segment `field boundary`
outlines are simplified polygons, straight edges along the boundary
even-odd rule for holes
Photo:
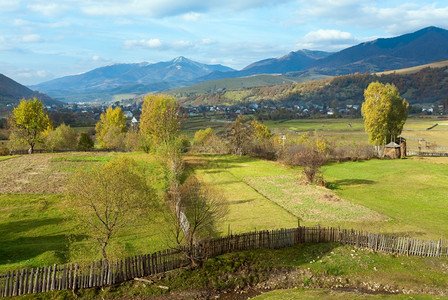
[[[112,149],[101,149],[95,148],[93,149],[63,149],[57,150],[39,149],[35,149],[32,154],[36,154],[55,153],[78,152],[121,152],[125,153],[126,152],[131,152],[126,150]],[[26,155],[31,154],[26,150],[11,150],[8,155]]]
[[[442,239],[435,241],[420,240],[407,237],[402,237],[329,227],[300,227],[267,231],[257,231],[218,238],[203,240],[191,249],[186,248],[178,249],[169,249],[150,254],[133,256],[116,261],[97,261],[89,263],[56,265],[46,267],[16,270],[0,274],[0,297],[16,296],[57,290],[78,289],[108,286],[141,277],[150,276],[181,268],[190,265],[190,260],[183,254],[189,252],[193,257],[207,258],[237,251],[265,248],[273,249],[284,248],[303,243],[321,243],[336,242],[357,247],[368,248],[376,251],[406,255],[441,257],[448,257],[448,242]]]

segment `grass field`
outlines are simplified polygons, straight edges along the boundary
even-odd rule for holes
[[[271,121],[264,121],[264,124],[270,128],[275,134],[285,133],[292,136],[303,133],[316,131],[321,136],[338,143],[349,143],[368,144],[368,135],[365,133],[363,119],[359,118],[355,119],[350,119],[342,118],[340,119],[306,119]],[[447,118],[428,117],[426,118],[408,118],[404,127],[402,136],[414,138],[406,140],[409,148],[418,148],[418,141],[414,140],[422,138],[431,143],[444,147],[448,147],[448,125],[440,125],[443,124],[448,124]],[[441,124],[428,131],[427,129],[435,124]]]
[[[448,190],[445,188],[448,182],[447,159],[441,158],[394,160],[375,160],[359,162],[336,163],[324,166],[324,175],[330,189],[301,185],[300,170],[283,166],[275,162],[265,161],[244,157],[209,155],[187,157],[187,161],[203,179],[220,187],[229,198],[231,211],[221,230],[224,233],[228,223],[234,231],[243,232],[248,230],[294,226],[298,218],[306,225],[340,226],[379,232],[386,232],[428,239],[435,239],[448,236]]]
[[[337,226],[404,235],[427,239],[435,239],[448,236],[448,191],[445,187],[448,181],[447,160],[443,158],[392,160],[377,160],[331,164],[324,167],[324,173],[329,189],[301,184],[300,169],[290,168],[275,162],[228,155],[204,155],[186,155],[187,172],[194,172],[205,181],[211,183],[221,189],[229,202],[229,213],[218,226],[217,231],[220,235],[258,230],[295,227],[298,219],[305,225]],[[42,154],[19,156],[0,161],[0,235],[5,237],[0,241],[0,271],[22,266],[37,266],[98,257],[92,250],[92,245],[80,234],[75,241],[71,240],[75,235],[76,222],[65,213],[61,203],[67,178],[78,167],[87,168],[92,165],[105,162],[118,154],[64,153],[60,154]],[[154,213],[151,220],[146,220],[120,235],[117,251],[128,254],[146,253],[167,248],[166,236],[160,229],[167,225],[160,214]],[[142,166],[152,180],[151,184],[161,191],[166,190],[166,179],[161,163],[153,156],[142,153],[127,153]]]
[[[402,160],[375,160],[355,163],[351,162],[340,164],[333,164],[325,167],[325,175],[330,187],[342,198],[356,204],[363,205],[389,217],[389,221],[362,225],[380,232],[394,232],[401,235],[409,235],[424,238],[438,239],[442,236],[448,238],[448,190],[446,189],[448,180],[448,159],[438,158],[413,158]]]
[[[256,230],[295,227],[299,218],[302,225],[338,226],[426,239],[437,239],[448,236],[448,170],[448,158],[410,158],[402,160],[374,160],[358,162],[332,163],[323,167],[328,188],[310,186],[302,184],[300,168],[292,168],[274,162],[228,155],[186,154],[187,173],[193,173],[222,190],[229,202],[229,214],[218,225],[217,234],[238,233]],[[82,233],[76,231],[78,222],[65,212],[63,201],[64,187],[69,177],[78,167],[85,168],[106,162],[118,155],[127,155],[135,159],[151,180],[151,184],[161,193],[166,189],[166,177],[160,160],[146,153],[61,153],[0,157],[0,272],[17,268],[42,266],[68,262],[97,259],[99,254]],[[280,283],[284,277],[295,280],[284,286],[279,285],[274,288],[310,287],[319,290],[299,289],[278,291],[260,296],[260,299],[316,298],[341,299],[358,297],[349,291],[335,293],[328,290],[337,278],[350,279],[350,288],[357,289],[364,281],[404,289],[411,292],[414,299],[426,299],[425,293],[448,286],[448,263],[446,259],[406,257],[376,254],[369,251],[329,244],[303,245],[276,251],[265,250],[228,255],[208,261],[203,270],[175,273],[180,277],[162,279],[161,284],[169,285],[174,290],[189,287],[226,288],[238,285],[237,277],[250,283],[264,278],[265,274],[281,272]],[[276,134],[288,132],[292,135],[317,130],[319,134],[342,143],[368,143],[361,119],[332,119],[328,120],[298,120],[265,122]],[[115,252],[123,256],[151,252],[167,248],[167,237],[163,229],[167,225],[160,213],[153,212],[150,219],[142,221],[121,234],[113,245]],[[448,123],[438,118],[408,119],[403,135],[421,137],[442,146],[448,146],[448,126],[440,125],[429,131],[425,129],[436,123]],[[227,124],[194,117],[182,131],[191,138],[196,130],[211,127],[219,131]],[[152,290],[128,283],[123,288],[131,287],[129,293],[162,293],[157,287]],[[381,296],[359,295],[360,299],[377,298]],[[87,298],[93,293],[103,293],[99,291],[86,291]],[[132,295],[122,289],[121,295]],[[414,143],[410,138],[407,145]]]
[[[38,154],[15,157],[0,161],[0,237],[0,272],[21,267],[34,267],[68,262],[98,259],[99,252],[95,251],[94,244],[87,240],[85,236],[77,232],[78,223],[65,210],[63,203],[64,187],[71,173],[79,167],[86,168],[98,163],[103,163],[120,154],[110,153],[105,154],[79,153],[64,153],[62,154]],[[162,229],[165,221],[158,212],[153,212],[150,219],[143,220],[139,223],[123,232],[116,240],[115,247],[117,252],[122,255],[153,252],[167,247],[166,237]],[[160,162],[152,156],[142,153],[123,154],[133,157],[146,173],[153,175],[151,184],[159,191],[163,191],[165,187],[165,176]]]

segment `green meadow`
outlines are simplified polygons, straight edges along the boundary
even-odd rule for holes
[[[186,153],[184,157],[186,164],[186,174],[193,174],[221,190],[229,204],[229,212],[217,225],[216,235],[222,236],[231,233],[294,227],[298,224],[309,226],[336,226],[424,239],[446,239],[448,235],[448,168],[448,159],[411,157],[400,160],[377,160],[337,163],[329,163],[322,168],[327,187],[321,187],[304,184],[300,168],[287,167],[281,163],[231,155],[199,154]],[[161,211],[163,194],[167,188],[167,177],[161,160],[153,155],[140,152],[128,153],[82,153],[74,152],[0,157],[0,264],[0,272],[15,269],[94,260],[101,257],[94,244],[78,229],[79,223],[66,209],[64,201],[64,188],[71,175],[79,168],[87,168],[104,163],[120,155],[126,155],[136,160],[139,166],[159,195],[158,203],[147,218],[129,228],[114,240],[112,247],[115,256],[122,256],[154,252],[168,247],[167,221]],[[384,284],[391,282],[413,290],[416,298],[426,299],[424,286],[446,287],[446,260],[433,258],[412,258],[389,256],[332,244],[322,245],[303,245],[277,251],[265,250],[235,254],[237,258],[246,260],[257,259],[253,270],[290,269],[310,270],[315,279],[321,276],[346,277],[353,281],[366,279]],[[367,136],[363,131],[362,120],[332,119],[328,120],[296,120],[281,122],[265,122],[276,134],[288,130],[293,134],[315,131],[341,142],[366,143]],[[324,298],[330,294],[330,299],[358,298],[349,291],[333,294],[322,284],[314,284],[301,275],[298,283],[291,286],[325,288],[316,290],[300,289],[278,291],[260,296],[260,299]],[[439,137],[439,145],[445,145],[445,125],[440,125],[429,131],[425,129],[439,121],[432,119],[410,119],[405,126],[404,135]],[[187,131],[192,135],[196,130],[214,125],[217,130],[222,130],[226,124],[198,118],[190,121]],[[221,268],[232,270],[234,254],[214,259],[205,266],[219,273]],[[220,275],[201,274],[201,269],[190,276],[216,276],[216,289],[228,284],[220,281]],[[181,283],[172,278],[166,283],[185,287],[185,280]],[[260,265],[258,260],[275,261],[274,265]],[[360,295],[360,299],[381,297]],[[440,263],[445,269],[440,270],[435,267]],[[219,263],[214,270],[213,263]]]

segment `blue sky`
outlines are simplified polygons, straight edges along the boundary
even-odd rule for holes
[[[368,1],[364,0],[206,0],[48,0],[0,0],[0,72],[23,84],[30,85],[67,75],[82,73],[101,66],[116,63],[151,62],[168,61],[180,55],[204,63],[218,63],[240,69],[257,60],[284,55],[291,51],[302,49],[337,51],[347,47],[380,37],[390,37],[415,31],[428,26],[435,26],[448,29],[448,0],[430,2],[413,0]]]

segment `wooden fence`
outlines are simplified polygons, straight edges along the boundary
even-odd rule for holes
[[[443,257],[448,257],[448,244],[445,240],[431,241],[426,241],[403,237],[398,237],[336,228],[314,227],[300,227],[296,228],[253,232],[206,240],[202,241],[192,249],[165,250],[151,254],[129,257],[122,260],[110,262],[100,261],[84,264],[68,264],[60,266],[56,265],[47,267],[17,270],[0,275],[0,297],[15,296],[56,290],[75,289],[107,286],[141,277],[154,275],[187,266],[190,262],[183,253],[188,250],[194,256],[202,259],[236,251],[264,248],[282,248],[306,242],[316,243],[331,242],[338,242],[342,244],[368,248],[378,251],[408,255]]]

